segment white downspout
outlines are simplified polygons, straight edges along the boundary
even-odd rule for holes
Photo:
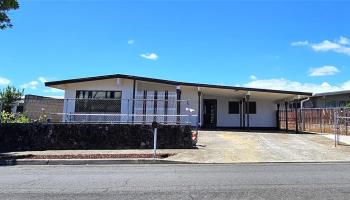
[[[301,101],[300,110],[301,108],[301,114],[303,111],[304,106],[304,102],[311,100],[310,99],[310,97],[308,97],[308,98]],[[303,113],[301,116],[302,121],[302,125],[303,127],[302,128],[304,132],[305,130],[304,117]]]

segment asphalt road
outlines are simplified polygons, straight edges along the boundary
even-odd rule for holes
[[[14,166],[0,167],[0,199],[122,199],[255,199],[350,199],[350,164],[339,164],[253,164],[241,165],[237,164],[217,165],[127,165],[105,166]]]

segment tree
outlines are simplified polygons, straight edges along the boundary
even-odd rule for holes
[[[11,20],[8,16],[8,12],[11,10],[15,10],[19,8],[19,3],[16,1],[18,0],[0,0],[0,29],[3,29],[10,28],[14,25],[12,25]]]
[[[17,89],[13,86],[7,86],[6,88],[1,91],[0,92],[0,104],[2,104],[1,108],[3,109],[0,111],[4,111],[10,113],[12,108],[16,102],[16,101],[20,100],[24,93],[24,90],[21,90]]]

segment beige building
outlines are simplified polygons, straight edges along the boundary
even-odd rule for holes
[[[23,113],[27,116],[32,120],[39,120],[41,116],[42,117],[47,116],[44,118],[50,119],[57,122],[61,121],[61,118],[58,116],[54,116],[50,114],[53,113],[61,113],[63,110],[64,103],[63,99],[58,99],[47,97],[32,95],[26,95],[23,104]],[[18,112],[18,107],[17,110]]]

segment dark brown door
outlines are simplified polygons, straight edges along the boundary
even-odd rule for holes
[[[215,128],[217,125],[217,100],[215,99],[204,99],[204,117],[203,115],[204,121],[204,127],[209,128]]]

